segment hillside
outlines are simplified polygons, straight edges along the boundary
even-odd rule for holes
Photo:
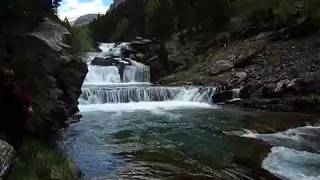
[[[245,1],[241,0],[235,1],[203,1],[199,2],[172,0],[158,1],[133,1],[122,3],[122,5],[94,21],[89,25],[97,41],[126,41],[138,36],[154,39],[153,44],[143,48],[138,46],[136,50],[142,54],[139,60],[151,66],[153,73],[151,79],[159,84],[166,85],[212,85],[217,86],[222,94],[228,93],[232,89],[241,89],[241,96],[244,100],[238,104],[263,109],[270,109],[278,111],[317,111],[320,103],[318,87],[319,81],[319,59],[317,41],[319,26],[319,14],[317,10],[320,6],[319,2],[311,0],[305,1],[298,0],[292,1]],[[107,29],[100,33],[102,23]]]
[[[82,16],[81,16],[75,20],[72,24],[74,26],[81,26],[86,25],[90,23],[95,19],[98,18],[99,14],[87,14]]]

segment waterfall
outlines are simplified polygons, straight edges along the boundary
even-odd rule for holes
[[[213,87],[206,88],[192,87],[159,87],[152,86],[148,87],[120,87],[99,89],[99,88],[82,88],[82,94],[79,100],[81,105],[94,104],[117,103],[142,102],[163,101],[186,101],[197,102],[210,103],[212,102],[212,98],[215,92],[215,88]]]
[[[89,71],[85,79],[84,84],[96,84],[113,83],[120,83],[121,81],[121,80],[118,67],[112,66],[90,66],[92,65],[88,66],[88,71]]]
[[[242,89],[232,89],[232,100],[240,100],[240,90]]]
[[[212,103],[212,99],[216,89],[213,87],[172,87],[150,86],[150,67],[130,59],[114,58],[116,60],[120,62],[129,62],[130,65],[121,66],[97,66],[88,64],[88,70],[89,70],[82,87],[82,93],[79,99],[79,104],[82,106],[88,105],[129,103],[138,102],[167,102],[171,101],[180,102]],[[121,57],[121,48],[129,44],[123,43],[117,46],[115,43],[105,44],[100,44],[101,53],[91,54],[90,59],[95,59],[91,56],[99,57],[110,57],[114,56]]]
[[[123,81],[124,82],[150,82],[150,68],[147,66],[126,66],[124,70]]]

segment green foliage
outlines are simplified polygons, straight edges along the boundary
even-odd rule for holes
[[[65,156],[56,150],[55,147],[52,147],[40,141],[28,139],[23,145],[22,148],[18,151],[16,160],[14,162],[13,166],[9,175],[7,179],[10,180],[54,180],[52,179],[59,180],[73,180],[77,179],[77,173],[73,167],[72,163],[64,157]]]
[[[296,13],[296,9],[295,5],[292,0],[281,0],[279,5],[275,13],[279,17],[284,21],[286,21]]]
[[[116,28],[116,32],[113,35],[112,39],[116,40],[120,40],[124,38],[125,38],[125,36],[129,31],[129,22],[127,18],[125,17],[117,24]]]
[[[89,26],[92,32],[93,39],[97,42],[101,42],[114,41],[113,37],[114,38],[120,36],[116,33],[119,23],[123,18],[127,18],[128,22],[128,27],[129,31],[123,37],[121,34],[121,41],[125,41],[136,36],[141,36],[141,34],[145,34],[146,28],[146,17],[145,12],[146,0],[130,0],[120,6],[115,10],[110,10],[104,15],[100,16],[95,20],[89,24]]]
[[[59,5],[61,0],[27,0],[29,1],[23,0],[1,0],[0,5],[0,17],[13,18],[24,18],[28,20],[37,20],[43,18],[44,16],[48,16],[54,14]]]
[[[320,0],[131,0],[108,12],[89,25],[95,41],[106,41],[115,39],[120,40],[126,40],[131,39],[136,36],[151,37],[155,37],[159,39],[166,39],[170,37],[172,33],[188,30],[187,32],[200,32],[214,35],[227,30],[226,25],[229,24],[231,18],[236,17],[247,20],[253,27],[260,28],[269,26],[280,27],[296,22],[297,18],[305,16],[311,19],[312,23],[320,27]],[[127,28],[131,30],[124,33]],[[123,21],[124,17],[129,21]]]
[[[86,26],[83,26],[79,27],[71,27],[70,32],[71,30],[71,36],[68,40],[68,44],[72,47],[72,52],[75,53],[93,51],[95,50],[93,45],[94,45],[93,41],[91,37],[90,29]]]
[[[174,31],[175,19],[174,21],[175,16],[174,13],[173,4],[171,0],[149,0],[146,7],[147,27],[147,31],[150,35],[158,38],[161,40],[163,40],[169,37]]]
[[[310,18],[312,22],[315,26],[320,27],[320,1],[318,0],[304,0],[303,9],[303,11],[302,9],[304,15]]]

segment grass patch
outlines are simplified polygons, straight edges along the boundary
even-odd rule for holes
[[[10,180],[73,180],[78,179],[78,174],[76,170],[70,161],[60,152],[56,148],[49,145],[39,140],[27,139],[24,143],[21,149],[17,152],[15,161],[9,174],[7,179]]]

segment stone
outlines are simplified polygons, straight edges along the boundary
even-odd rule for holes
[[[240,80],[238,81],[242,81],[246,79],[248,75],[246,72],[236,72],[235,76]]]
[[[143,59],[145,57],[144,54],[140,53],[137,53],[136,56],[138,59]]]
[[[242,52],[236,59],[233,63],[234,65],[234,67],[238,68],[242,68],[250,65],[253,64],[253,58],[257,56],[258,52],[256,49],[253,48],[246,51],[247,52]]]
[[[71,47],[63,42],[64,38],[64,36],[71,34],[70,33],[66,28],[54,22],[48,18],[47,17],[41,25],[33,32],[29,34],[29,36],[37,38],[41,40],[48,46],[53,50],[57,52],[59,52],[64,48],[69,47]]]
[[[220,60],[218,61],[217,61],[213,64],[211,65],[210,70],[210,74],[213,75],[217,75],[227,71],[233,68],[235,66],[229,61],[224,60]]]
[[[10,168],[10,166],[13,160],[15,152],[14,153],[14,148],[6,142],[2,140],[0,140],[0,179],[4,179]]]
[[[274,91],[276,93],[284,93],[287,87],[290,82],[290,81],[286,79],[287,80],[283,80],[277,83],[276,87]]]
[[[5,45],[11,50],[10,61],[19,81],[25,89],[27,89],[32,97],[34,113],[33,119],[29,130],[33,133],[41,135],[46,135],[60,128],[64,127],[64,121],[73,114],[78,112],[78,98],[81,93],[81,87],[87,72],[87,64],[79,57],[73,54],[71,55],[64,45],[65,36],[69,34],[66,28],[51,20],[45,19],[32,33],[15,35],[9,39],[13,42],[20,42],[18,43],[9,43]]]

